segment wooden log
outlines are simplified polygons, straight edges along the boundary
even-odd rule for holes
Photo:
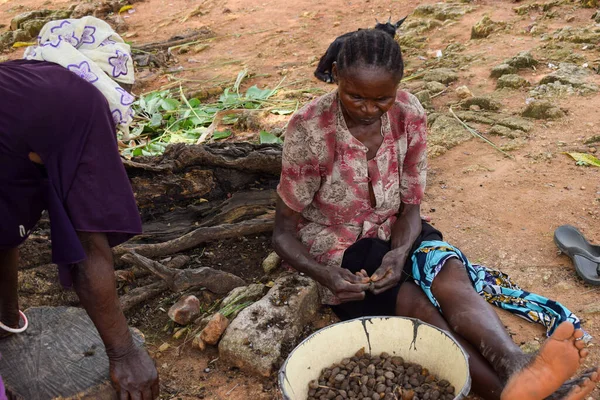
[[[274,223],[272,215],[268,218],[262,219],[254,219],[234,224],[224,224],[216,226],[199,228],[183,236],[163,243],[139,245],[121,245],[114,248],[113,253],[118,260],[125,254],[129,252],[135,252],[140,255],[153,258],[160,257],[182,252],[196,247],[204,242],[267,232],[272,231]]]
[[[17,400],[82,399],[90,399],[108,400],[116,399],[116,394],[110,383],[109,374],[109,364],[102,341],[95,327],[83,309],[68,307],[38,307],[25,310],[30,322],[29,328],[25,333],[13,335],[0,341],[0,352],[3,356],[0,360],[0,374],[3,378],[9,398]],[[135,342],[140,346],[144,339],[138,331],[132,330]]]
[[[126,281],[131,282],[138,278],[144,277],[149,275],[150,273],[147,269],[138,267],[134,265],[132,268],[119,270],[115,271],[115,276],[117,279],[117,281]],[[190,261],[190,257],[183,255],[177,255],[164,264],[168,268],[177,269],[181,269]]]
[[[133,263],[139,266],[146,268],[164,281],[171,291],[178,293],[182,292],[191,288],[200,287],[204,287],[210,291],[217,294],[228,294],[232,289],[245,285],[245,281],[235,275],[208,267],[204,267],[195,269],[177,270],[173,270],[166,267],[160,263],[132,252],[123,256],[128,262]]]
[[[281,169],[281,145],[273,144],[258,145],[249,143],[220,143],[205,145],[192,145],[176,144],[169,146],[162,156],[150,157],[138,157],[133,161],[124,161],[141,213],[145,221],[153,219],[155,215],[172,211],[174,207],[181,206],[185,207],[200,200],[225,200],[228,194],[255,189],[273,189],[277,184]]]
[[[163,281],[158,281],[146,286],[136,288],[132,290],[128,293],[120,297],[120,302],[123,312],[128,312],[133,308],[138,305],[154,298],[158,296],[165,291],[168,290],[168,285]]]

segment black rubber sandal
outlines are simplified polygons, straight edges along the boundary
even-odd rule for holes
[[[571,225],[563,225],[556,229],[554,235],[554,242],[560,250],[571,258],[574,264],[576,271],[581,278],[586,282],[593,285],[600,285],[600,246],[593,245],[588,242],[581,232]]]

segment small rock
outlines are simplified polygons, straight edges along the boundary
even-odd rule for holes
[[[515,56],[509,59],[504,61],[504,63],[518,69],[529,68],[536,66],[539,62],[533,58],[532,54],[528,51],[524,51],[519,53]]]
[[[170,344],[165,342],[165,343],[162,344],[158,349],[159,352],[163,352],[169,349],[170,348]]]
[[[485,38],[495,31],[496,31],[505,27],[506,23],[502,22],[498,22],[492,21],[488,15],[484,15],[482,19],[477,22],[472,28],[471,35],[471,39],[476,39]]]
[[[269,274],[275,270],[279,267],[281,263],[281,259],[277,253],[275,252],[271,252],[264,260],[262,263],[262,267],[265,273]]]
[[[530,102],[526,109],[522,112],[522,116],[537,119],[558,119],[564,117],[565,113],[561,109],[557,107],[551,102],[534,100],[535,101]]]
[[[251,285],[240,287],[234,289],[222,300],[221,305],[221,309],[228,306],[232,304],[239,304],[249,302],[253,302],[263,297],[268,290],[268,286],[261,284],[251,284]]]
[[[494,135],[501,136],[513,139],[519,137],[521,137],[523,133],[522,131],[513,130],[507,127],[500,125],[494,125],[489,131],[488,133]]]
[[[491,73],[491,77],[496,78],[498,78],[502,76],[502,75],[513,74],[517,71],[517,68],[505,63],[498,65],[492,69]]]
[[[287,355],[285,345],[296,343],[304,328],[314,316],[320,305],[317,284],[309,278],[294,274],[278,278],[275,285],[264,298],[246,308],[231,322],[219,344],[219,355],[221,360],[228,362],[244,370],[264,376],[270,376],[280,363],[280,358]],[[274,302],[279,301],[283,295],[287,296],[288,305],[284,307],[274,307]],[[275,322],[286,328],[280,329],[273,326]]]
[[[499,77],[496,88],[499,89],[504,88],[517,89],[531,85],[526,79],[516,74],[506,74]]]
[[[432,106],[431,99],[429,91],[425,90],[423,90],[416,93],[415,94],[415,95],[421,104],[425,109],[431,108]]]
[[[526,132],[530,132],[534,128],[534,124],[530,120],[516,116],[510,116],[497,121],[497,124],[507,127],[514,130],[520,130]]]
[[[207,346],[205,342],[200,338],[200,334],[199,334],[195,336],[192,342],[192,347],[197,349],[201,351],[203,351],[205,350]]]
[[[456,146],[472,138],[472,135],[453,117],[445,115],[440,115],[435,120],[431,126],[428,138],[428,154],[433,157],[443,154],[447,150]]]
[[[424,87],[425,90],[429,91],[430,94],[436,94],[446,90],[447,86],[439,82],[433,81],[429,82],[427,82]]]
[[[427,71],[423,77],[423,80],[430,82],[434,81],[439,82],[444,84],[448,84],[458,80],[459,78],[457,73],[451,69],[447,68],[438,68]]]
[[[501,105],[500,103],[490,98],[486,97],[473,97],[463,100],[459,105],[464,109],[469,109],[473,105],[478,105],[481,109],[485,110],[496,111],[500,109]]]
[[[202,331],[200,335],[200,339],[207,344],[212,345],[216,345],[224,332],[229,325],[229,320],[220,313],[215,313],[207,325]]]
[[[472,92],[470,91],[468,87],[463,85],[456,88],[455,91],[459,98],[461,99],[465,99],[473,96]]]
[[[191,320],[199,316],[200,312],[200,302],[198,298],[192,295],[188,295],[183,297],[169,309],[168,314],[169,318],[175,322],[181,325],[185,325],[189,324]]]

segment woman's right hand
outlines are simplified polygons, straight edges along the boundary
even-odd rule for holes
[[[359,301],[365,299],[365,293],[369,288],[369,278],[355,274],[344,268],[338,267],[326,267],[324,276],[321,283],[331,290],[336,297],[343,303],[353,301]]]

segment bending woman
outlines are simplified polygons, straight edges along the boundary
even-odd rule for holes
[[[398,89],[403,73],[403,61],[399,46],[389,35],[375,30],[362,30],[349,37],[341,49],[332,71],[339,89],[312,101],[292,117],[285,138],[282,169],[273,242],[275,249],[287,264],[320,283],[322,299],[342,319],[373,315],[394,315],[418,318],[448,331],[468,351],[474,392],[487,399],[541,400],[558,391],[571,400],[582,399],[592,391],[599,376],[594,371],[576,384],[562,385],[576,370],[587,353],[582,340],[584,333],[568,321],[560,325],[535,359],[525,355],[509,336],[494,310],[474,288],[479,271],[455,248],[442,241],[441,233],[420,219],[420,204],[425,189],[426,167],[426,115],[418,100],[410,94]]]
[[[25,241],[44,210],[48,210],[51,227],[52,259],[59,267],[59,275],[63,286],[73,286],[103,340],[110,363],[110,375],[121,399],[151,400],[159,396],[158,374],[153,361],[145,350],[135,345],[120,305],[116,289],[111,248],[141,232],[141,222],[132,190],[118,151],[115,114],[106,97],[95,85],[102,72],[93,72],[88,61],[73,63],[77,68],[66,68],[54,63],[24,60],[0,63],[0,323],[0,338],[23,325],[19,312],[17,275],[19,258],[18,246]],[[110,55],[108,45],[115,42],[102,21],[88,19],[82,24],[75,21],[53,21],[65,35],[53,35],[51,40],[58,46],[70,40],[72,44],[92,43],[104,34],[101,40],[105,57]],[[123,99],[122,104],[132,104],[132,97],[115,83],[106,83],[109,90],[115,86],[115,97]],[[47,25],[46,32],[58,32]]]

